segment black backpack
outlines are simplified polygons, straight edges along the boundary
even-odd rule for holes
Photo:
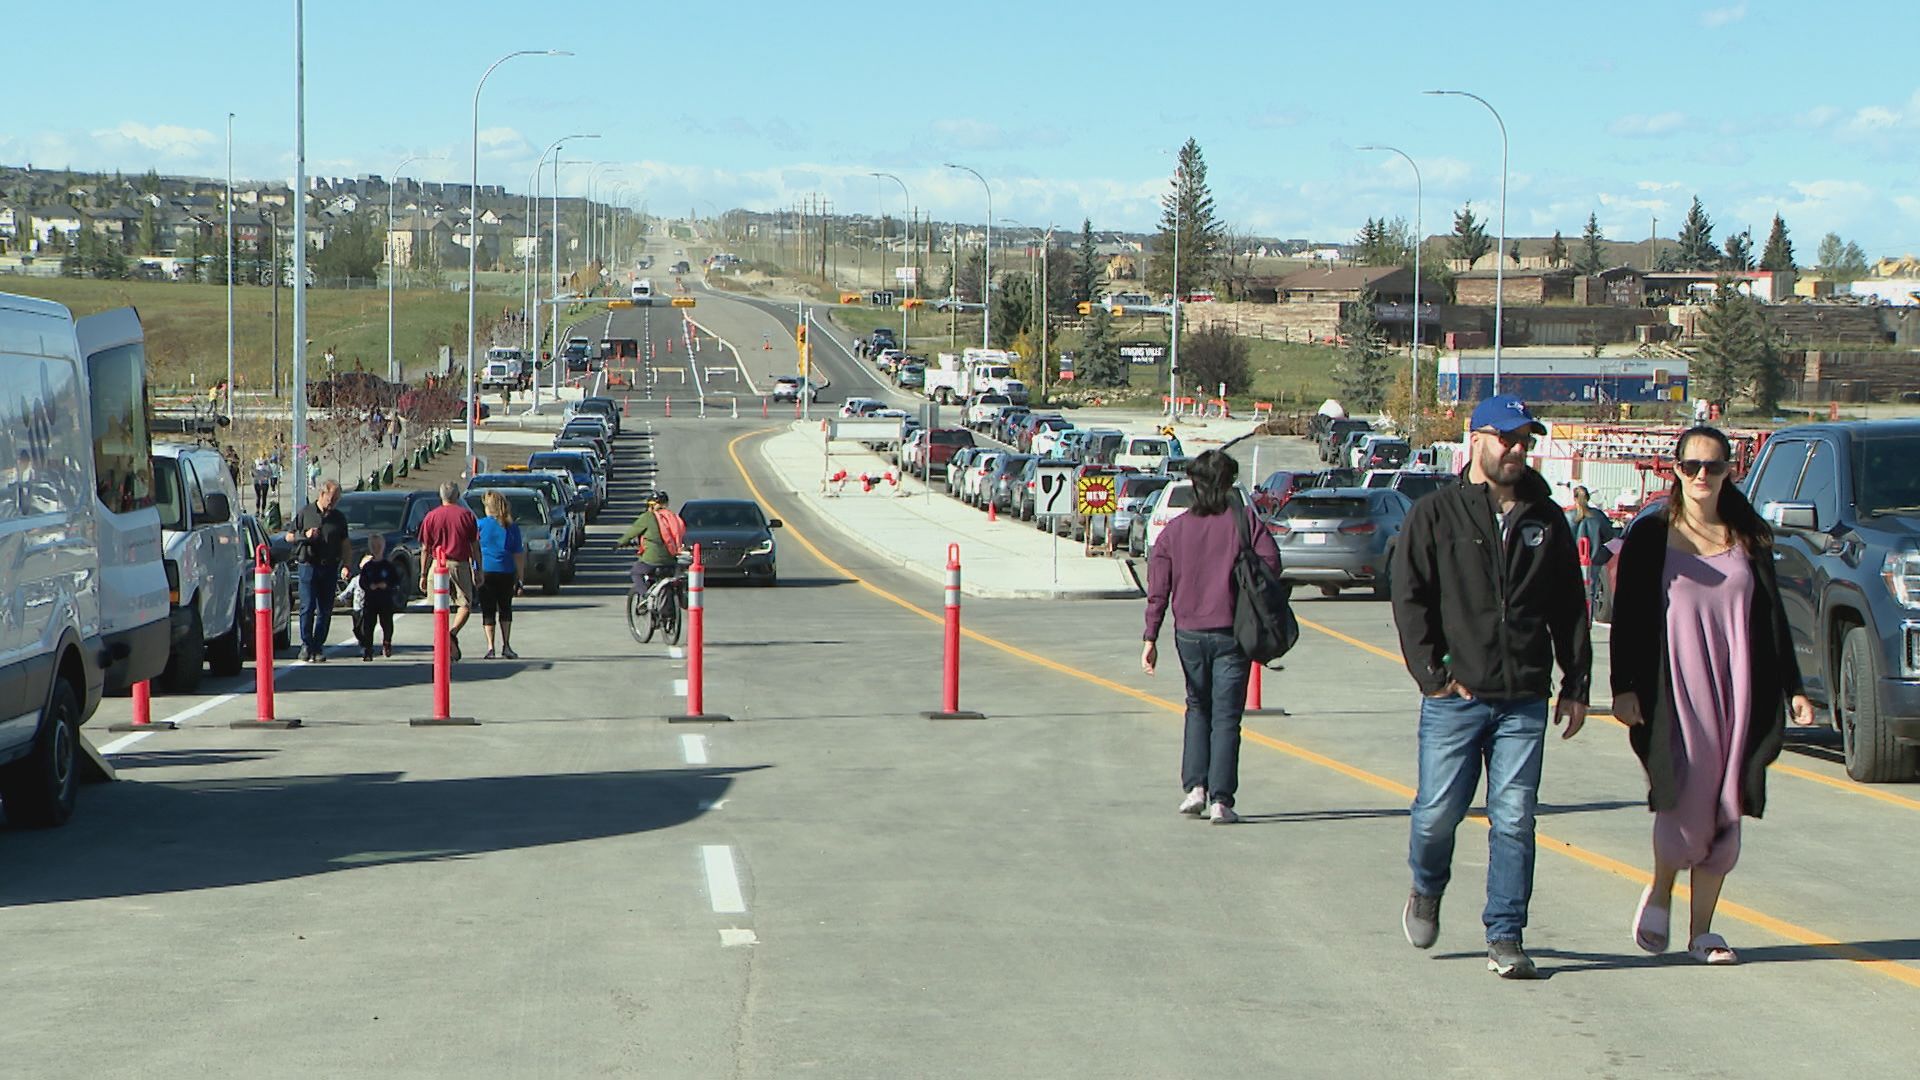
[[[1240,648],[1254,663],[1266,665],[1284,656],[1298,641],[1299,625],[1289,603],[1290,586],[1254,552],[1249,523],[1250,512],[1243,508],[1235,508],[1241,540],[1233,568],[1235,588],[1233,635]]]

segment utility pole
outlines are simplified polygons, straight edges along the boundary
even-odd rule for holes
[[[1657,240],[1657,216],[1652,216],[1650,220],[1650,230],[1648,246],[1648,252],[1646,268],[1649,272],[1653,270],[1655,262],[1655,251]]]

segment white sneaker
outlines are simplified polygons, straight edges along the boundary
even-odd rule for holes
[[[1210,808],[1208,815],[1212,824],[1231,824],[1238,823],[1240,819],[1233,808],[1220,802],[1214,802]]]
[[[1198,816],[1205,812],[1206,806],[1206,798],[1205,787],[1197,786],[1188,792],[1179,807],[1178,813]]]

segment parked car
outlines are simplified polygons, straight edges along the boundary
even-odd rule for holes
[[[997,441],[1010,445],[1014,443],[1014,430],[1031,412],[1030,406],[1010,405],[1001,408],[996,418],[990,423],[987,434]]]
[[[993,466],[981,480],[981,495],[976,504],[983,507],[992,506],[997,511],[1011,511],[1014,485],[1023,474],[1031,456],[998,451]]]
[[[1441,471],[1403,470],[1395,472],[1389,487],[1416,502],[1428,495],[1459,482],[1459,476],[1449,472]]]
[[[980,452],[970,458],[961,473],[959,497],[964,504],[985,509],[981,496],[983,481],[1001,454],[998,450],[987,449]]]
[[[1098,544],[1112,544],[1115,548],[1128,544],[1133,531],[1133,521],[1154,494],[1172,482],[1172,477],[1165,474],[1135,474],[1121,477],[1116,490],[1116,509],[1114,514],[1094,519],[1091,525],[1091,542]]]
[[[925,363],[915,361],[910,357],[895,369],[894,380],[902,389],[922,389],[925,384]]]
[[[1128,435],[1112,458],[1113,464],[1126,465],[1150,473],[1164,471],[1167,459],[1174,453],[1173,443],[1167,436],[1156,435]]]
[[[1354,453],[1354,467],[1363,471],[1377,469],[1397,470],[1403,468],[1412,456],[1412,445],[1403,438],[1376,434],[1362,440]]]
[[[1920,420],[1890,420],[1789,426],[1774,432],[1745,482],[1749,498],[1774,530],[1773,556],[1790,636],[1809,698],[1826,707],[1841,736],[1846,770],[1857,781],[1882,782],[1920,778],[1920,467]]]
[[[1113,465],[1121,464],[1146,472],[1158,471],[1159,465],[1150,465],[1137,461],[1121,461],[1120,456],[1127,443],[1127,436],[1121,430],[1109,428],[1087,429],[1078,451],[1082,460],[1090,464]]]
[[[1413,502],[1396,491],[1354,487],[1313,489],[1296,493],[1267,523],[1280,551],[1284,575],[1288,581],[1318,585],[1324,596],[1336,596],[1344,587],[1369,586],[1377,598],[1387,598],[1390,590],[1389,560],[1391,547]]]
[[[1027,455],[1020,455],[1026,459],[1009,482],[1009,505],[1011,513],[1020,521],[1033,521],[1035,516],[1037,477],[1040,459]]]
[[[293,610],[295,606],[293,596],[292,573],[285,559],[274,557],[272,539],[262,522],[251,514],[241,514],[239,522],[243,541],[248,547],[250,565],[257,571],[257,553],[263,545],[269,550],[272,647],[277,650],[290,647]],[[242,628],[240,639],[244,658],[256,660],[255,600],[253,574],[251,569],[245,577],[245,596],[242,608]]]
[[[239,675],[243,664],[239,614],[252,596],[249,553],[237,520],[239,493],[225,462],[216,450],[202,445],[155,443],[152,454],[155,505],[159,508],[164,562],[171,599],[169,659],[160,680],[165,689],[185,694],[196,690],[207,667],[220,676]]]
[[[1320,460],[1342,466],[1349,464],[1338,456],[1339,449],[1349,436],[1355,433],[1372,433],[1372,424],[1364,419],[1348,418],[1337,418],[1327,422],[1317,442]]]
[[[885,403],[877,399],[865,397],[852,397],[843,402],[838,412],[839,418],[848,419],[864,417],[885,407]]]
[[[945,474],[952,455],[960,448],[975,446],[973,433],[963,428],[936,428],[928,433],[926,459],[923,465],[932,474]]]
[[[954,452],[948,463],[944,483],[948,495],[957,498],[961,497],[961,480],[974,457],[986,452],[985,448],[975,447],[962,447]]]
[[[545,499],[551,536],[559,565],[559,577],[562,584],[572,581],[576,572],[578,549],[584,541],[584,505],[569,477],[556,472],[523,470],[519,471],[477,474],[468,480],[466,488],[470,491],[492,488],[527,488],[539,491]]]
[[[1254,509],[1264,515],[1271,515],[1287,502],[1293,494],[1308,487],[1319,486],[1315,481],[1320,474],[1295,470],[1277,470],[1270,473],[1255,485],[1252,494]]]
[[[882,350],[898,348],[895,333],[890,327],[875,327],[870,333],[868,340],[869,348],[877,353]]]
[[[1017,447],[1022,452],[1029,452],[1041,455],[1048,455],[1061,434],[1075,427],[1071,422],[1060,416],[1043,416],[1024,432],[1023,446]]]
[[[428,512],[441,505],[437,490],[389,490],[342,493],[339,509],[348,522],[355,569],[367,549],[367,536],[377,533],[383,537],[387,560],[394,564],[403,582],[402,603],[417,595],[421,569],[429,566],[430,555],[422,552],[418,530]]]
[[[1103,476],[1113,478],[1116,491],[1122,478],[1135,472],[1131,468],[1082,464],[1075,468],[1071,476],[1072,490],[1077,492],[1082,481],[1088,477]],[[1091,518],[1103,515],[1083,515],[1076,512],[1057,516],[1055,520],[1056,528],[1072,539],[1078,541],[1085,539],[1091,526]]]
[[[568,418],[581,415],[597,415],[603,417],[609,426],[612,434],[617,437],[621,431],[621,407],[619,402],[611,398],[603,396],[590,396],[569,405],[567,411]]]
[[[1088,432],[1070,429],[1058,433],[1052,440],[1050,445],[1043,455],[1051,459],[1078,462],[1083,460]]]
[[[703,565],[709,578],[739,577],[762,586],[774,587],[778,579],[776,545],[771,531],[782,527],[782,521],[767,516],[757,502],[747,499],[693,499],[683,504],[678,511],[686,527],[685,544],[700,544]]]
[[[922,427],[907,431],[894,457],[894,464],[906,475],[925,476],[925,461],[927,433]]]
[[[605,502],[605,480],[594,468],[590,453],[576,450],[540,451],[529,456],[526,465],[529,470],[564,470],[571,476],[585,503],[585,519],[589,524],[596,519]]]
[[[545,496],[535,489],[523,487],[502,487],[486,489],[470,489],[462,496],[466,506],[477,518],[486,515],[483,499],[485,490],[497,490],[507,497],[512,515],[520,530],[526,551],[525,583],[530,587],[537,583],[546,595],[557,594],[561,584],[561,570],[552,524],[554,516]]]
[[[1151,547],[1167,524],[1191,508],[1193,501],[1192,482],[1183,478],[1175,480],[1153,494],[1134,522],[1140,530],[1139,554],[1150,557]]]

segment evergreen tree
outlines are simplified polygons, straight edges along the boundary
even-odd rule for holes
[[[1380,265],[1373,260],[1377,257],[1381,236],[1381,229],[1376,219],[1370,216],[1366,220],[1354,240],[1355,261],[1362,265]]]
[[[384,230],[370,211],[363,210],[347,217],[334,227],[328,237],[326,247],[310,252],[309,260],[316,278],[372,278],[384,257]]]
[[[1519,241],[1513,240],[1508,243],[1508,256],[1515,267],[1519,267],[1522,263],[1522,258]]]
[[[1071,298],[1075,303],[1092,301],[1100,282],[1100,265],[1095,245],[1090,219],[1083,219],[1080,243],[1073,272]]]
[[[1120,355],[1118,342],[1114,340],[1109,309],[1103,306],[1095,306],[1088,320],[1080,349],[1076,355],[1076,381],[1095,386],[1108,387],[1124,385],[1129,381],[1130,374],[1127,361]]]
[[[1725,252],[1722,265],[1726,269],[1736,271],[1747,271],[1753,269],[1753,261],[1751,249],[1752,240],[1750,230],[1743,230],[1742,232],[1729,234],[1724,245]]]
[[[1738,293],[1729,286],[1722,284],[1705,311],[1699,325],[1700,344],[1698,360],[1689,366],[1691,380],[1700,394],[1725,408],[1739,389],[1740,373],[1748,347],[1745,313]]]
[[[1830,232],[1823,237],[1817,252],[1818,265],[1823,277],[1840,281],[1850,281],[1865,276],[1867,269],[1865,254],[1856,243],[1843,241],[1837,234]]]
[[[1163,212],[1158,235],[1154,239],[1147,277],[1148,291],[1167,293],[1173,292],[1175,272],[1174,251],[1178,247],[1178,287],[1183,293],[1215,284],[1217,263],[1222,253],[1224,225],[1218,217],[1206,176],[1206,165],[1198,142],[1190,138],[1180,149],[1171,189],[1162,199]]]
[[[1793,250],[1783,218],[1776,213],[1760,262],[1761,269],[1772,271],[1789,271],[1795,269]]]
[[[1605,238],[1597,222],[1597,214],[1591,213],[1582,233],[1580,254],[1575,261],[1575,268],[1580,274],[1589,276],[1596,275],[1607,269],[1603,243]]]
[[[1038,326],[1035,322],[1035,284],[1033,278],[1025,272],[1003,273],[993,288],[992,326],[994,347],[1008,348],[1014,338]]]
[[[1569,252],[1560,231],[1556,230],[1548,246],[1547,255],[1550,265],[1554,267],[1563,267],[1568,264]]]
[[[156,210],[152,204],[143,202],[141,219],[138,234],[138,245],[142,254],[149,255],[157,255],[160,251]]]
[[[1464,262],[1470,270],[1479,259],[1493,249],[1493,242],[1487,235],[1484,225],[1475,218],[1470,201],[1455,216],[1454,230],[1448,241],[1449,258]]]
[[[1712,240],[1713,225],[1696,195],[1678,236],[1678,264],[1682,270],[1709,270],[1717,268],[1721,261],[1721,253]]]
[[[1347,304],[1339,324],[1339,333],[1344,343],[1341,355],[1334,368],[1333,375],[1347,408],[1357,412],[1377,412],[1383,407],[1391,379],[1387,344],[1383,333],[1374,316],[1375,293],[1364,290],[1358,300]]]

